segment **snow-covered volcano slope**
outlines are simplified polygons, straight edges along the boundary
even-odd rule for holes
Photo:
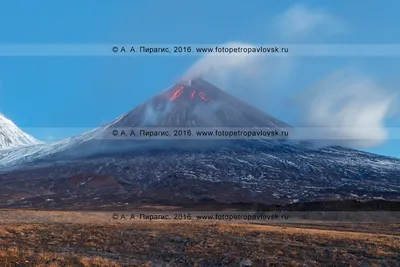
[[[182,142],[178,141],[167,142],[158,140],[149,142],[134,140],[126,141],[102,139],[102,136],[109,134],[110,129],[122,127],[288,127],[289,125],[272,117],[244,102],[230,95],[201,79],[179,83],[162,92],[136,108],[113,121],[90,132],[47,145],[38,145],[27,148],[21,148],[11,151],[0,153],[0,166],[7,166],[44,159],[58,159],[83,157],[100,153],[111,153],[129,150],[153,148],[164,148],[171,146],[189,149],[193,147],[214,147],[225,142],[209,140],[207,142],[189,141]]]
[[[10,120],[0,113],[0,150],[8,149],[13,148],[38,144],[42,142],[40,142],[28,134],[24,132]]]
[[[0,153],[0,169],[28,163],[33,166],[40,162],[62,161],[68,159],[84,158],[88,156],[98,155],[111,156],[120,153],[146,151],[150,149],[167,150],[173,148],[183,149],[189,151],[193,149],[197,151],[203,149],[200,153],[205,153],[208,148],[214,150],[239,148],[243,152],[257,154],[265,158],[267,154],[275,161],[281,161],[286,164],[292,158],[295,165],[302,165],[306,164],[318,166],[319,169],[328,164],[338,166],[350,166],[353,173],[362,167],[378,172],[385,170],[400,170],[400,160],[343,148],[330,148],[314,150],[278,141],[238,140],[217,140],[187,140],[183,141],[179,140],[170,141],[160,140],[143,141],[133,140],[110,140],[100,138],[114,128],[125,127],[263,127],[291,127],[287,124],[273,117],[232,96],[201,79],[197,79],[186,82],[181,82],[160,93],[134,109],[113,121],[90,132],[50,144],[41,144],[4,151]],[[228,147],[224,145],[233,145]]]

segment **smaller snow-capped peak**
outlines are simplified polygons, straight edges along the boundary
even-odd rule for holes
[[[10,120],[0,113],[0,149],[6,149],[24,146],[38,144],[42,143],[23,131]]]

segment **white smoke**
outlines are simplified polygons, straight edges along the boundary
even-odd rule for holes
[[[388,133],[385,127],[385,121],[391,114],[395,106],[396,97],[380,86],[370,77],[349,67],[329,75],[316,84],[312,89],[300,93],[303,97],[300,107],[300,121],[294,122],[293,126],[322,127],[324,136],[318,136],[319,141],[313,143],[319,146],[340,145],[355,148],[367,148],[376,146],[384,142],[388,138]],[[287,116],[296,115],[298,111],[286,104],[290,100],[288,94],[285,90],[274,91],[265,80],[271,77],[270,66],[275,67],[277,62],[285,59],[280,57],[275,57],[275,61],[271,61],[271,57],[264,57],[256,54],[218,55],[213,54],[204,56],[189,69],[184,76],[185,79],[192,79],[198,77],[202,77],[219,87],[240,98],[268,112],[260,103],[266,103],[272,99],[282,102],[282,110]],[[249,44],[237,43],[230,43],[224,46],[230,46],[253,47]],[[290,74],[290,68],[282,73]],[[271,76],[277,76],[275,71]],[[294,135],[298,139],[300,135]]]
[[[257,53],[251,54],[240,53],[236,54],[223,54],[211,53],[204,56],[198,61],[184,74],[183,78],[188,80],[200,77],[204,78],[213,83],[218,85],[225,84],[233,76],[238,75],[242,78],[250,76],[250,77],[257,76],[258,73],[257,68],[260,64],[262,58]],[[250,44],[236,42],[231,42],[221,46],[226,47],[246,47],[253,48],[256,47]]]
[[[146,104],[145,109],[142,120],[141,125],[156,125],[159,119],[159,115],[151,104]]]
[[[291,123],[295,126],[322,127],[326,138],[331,140],[318,144],[323,146],[330,145],[342,145],[357,148],[365,148],[379,145],[387,139],[388,133],[384,123],[395,107],[396,97],[380,86],[371,78],[350,68],[345,68],[327,77],[315,85],[313,89],[300,93],[303,97],[300,107],[300,116],[299,121]],[[222,89],[269,113],[268,109],[275,105],[281,105],[281,112],[277,117],[284,113],[289,117],[297,117],[299,111],[292,106],[288,105],[293,91],[284,89],[276,90],[282,81],[288,81],[293,79],[292,72],[298,61],[291,57],[282,56],[276,57],[267,56],[260,54],[237,54],[233,55],[213,54],[207,54],[190,67],[183,77],[185,79],[191,79],[201,77]],[[281,38],[299,40],[303,38],[319,37],[323,34],[335,35],[348,33],[348,27],[340,18],[321,9],[308,7],[300,5],[294,5],[280,15],[275,18],[275,25],[281,34]],[[220,46],[229,47],[257,47],[256,45],[238,42],[233,42]],[[297,85],[291,83],[291,87]]]
[[[208,103],[206,104],[200,103],[194,106],[193,111],[192,110],[193,114],[194,115],[200,118],[207,119],[214,114],[214,112],[221,108],[221,106],[222,106],[220,102],[214,102],[212,103]]]
[[[183,76],[184,81],[200,77],[210,82],[221,89],[225,90],[234,95],[261,108],[265,101],[260,101],[260,93],[263,99],[267,98],[269,93],[267,89],[273,87],[274,83],[278,83],[284,80],[293,68],[293,62],[292,57],[280,56],[276,56],[259,53],[252,53],[222,54],[210,53],[202,57],[189,68]],[[252,44],[237,42],[230,42],[219,46],[224,47],[245,47],[250,48],[259,47]]]
[[[140,124],[142,126],[153,126],[158,124],[160,120],[162,120],[165,116],[166,115],[170,113],[172,109],[172,105],[170,102],[166,102],[165,106],[160,107],[156,107],[151,104],[153,103],[146,103],[144,108],[145,108],[142,120]]]
[[[304,125],[312,127],[323,127],[324,137],[329,141],[325,141],[319,145],[342,145],[355,148],[367,148],[376,146],[384,142],[388,138],[388,133],[385,127],[385,119],[392,115],[395,107],[396,95],[389,93],[386,89],[382,88],[372,79],[368,76],[355,70],[354,68],[347,67],[329,75],[320,81],[312,88],[302,94],[301,109],[302,107],[301,121]]]

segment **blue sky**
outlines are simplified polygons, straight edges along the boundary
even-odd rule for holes
[[[111,44],[127,43],[168,44],[221,44],[234,41],[252,44],[279,43],[389,44],[400,43],[400,32],[396,29],[400,22],[398,15],[400,1],[386,0],[384,5],[374,1],[273,1],[257,0],[187,1],[181,0],[169,1],[159,0],[137,1],[97,1],[93,0],[60,2],[40,0],[33,2],[15,0],[0,2],[0,44]],[[57,133],[57,138],[78,134],[82,128],[92,128],[103,124],[128,111],[170,85],[200,58],[196,56],[83,57],[0,57],[0,112],[39,139],[48,139],[49,135],[39,128],[70,128]],[[349,64],[359,65],[366,74],[393,92],[398,91],[400,63],[400,58],[305,57],[286,64],[275,63],[280,74],[270,78],[267,73],[263,77],[268,79],[268,94],[258,95],[255,91],[252,98],[246,99],[278,118],[293,123],[296,115],[286,111],[281,102],[271,100],[276,99],[285,101],[329,74]],[[400,157],[400,141],[388,140],[384,144],[366,150],[383,154]],[[399,116],[385,119],[385,125],[393,127],[400,125]],[[293,10],[300,7],[304,12],[294,19],[291,25],[287,20]],[[299,28],[296,19],[307,23]]]

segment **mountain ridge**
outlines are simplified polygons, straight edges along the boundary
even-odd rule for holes
[[[332,147],[313,149],[281,140],[189,140],[185,142],[178,140],[110,140],[97,138],[107,130],[117,127],[177,127],[182,125],[186,127],[239,126],[284,127],[288,125],[237,99],[201,80],[180,82],[111,122],[84,134],[49,145],[41,145],[17,149],[0,157],[0,164],[15,163],[15,169],[3,169],[0,180],[4,192],[0,204],[17,201],[23,191],[25,197],[34,199],[38,205],[47,205],[46,199],[70,198],[75,200],[71,205],[79,205],[101,199],[103,205],[114,205],[114,202],[150,200],[156,202],[190,199],[195,202],[204,199],[213,199],[220,203],[244,202],[278,204],[350,198],[400,200],[400,159],[392,158],[341,147]],[[96,187],[96,183],[92,182],[90,187],[81,186],[90,177],[97,177],[92,181],[100,181],[104,176],[108,180]],[[75,184],[77,177],[84,180]],[[104,183],[109,184],[110,188],[104,187]],[[21,182],[26,187],[20,188]]]

